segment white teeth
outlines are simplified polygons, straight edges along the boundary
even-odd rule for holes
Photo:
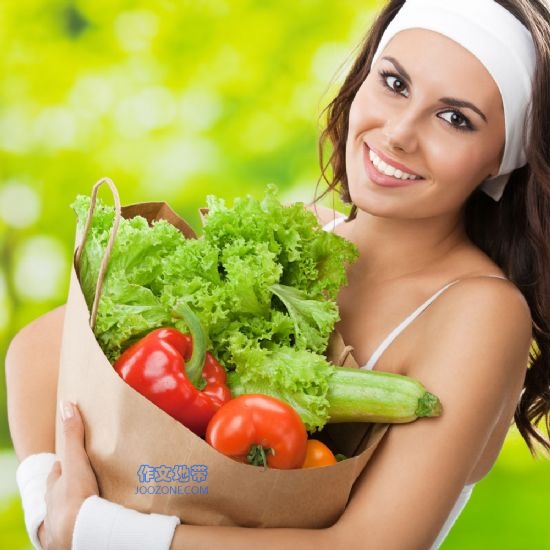
[[[405,172],[390,165],[381,160],[379,156],[370,149],[369,152],[369,157],[371,161],[378,171],[386,175],[394,177],[398,179],[406,180],[411,179],[419,179],[419,177]]]

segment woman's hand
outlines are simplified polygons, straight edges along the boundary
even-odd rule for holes
[[[43,547],[48,550],[70,550],[75,522],[78,512],[84,500],[90,496],[99,494],[97,481],[84,447],[84,426],[78,408],[73,403],[63,403],[61,407],[62,427],[60,460],[55,463],[49,476],[46,497],[47,514],[44,523],[39,532]]]

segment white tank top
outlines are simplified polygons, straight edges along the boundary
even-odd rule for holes
[[[373,353],[366,364],[360,368],[365,369],[372,370],[377,362],[384,352],[397,337],[404,330],[422,313],[446,290],[458,282],[460,280],[454,280],[437,291],[410,314],[396,327],[387,335]],[[451,511],[430,550],[437,550],[440,546],[446,537],[467,503],[470,497],[475,484],[467,484],[463,488],[457,499]],[[327,231],[333,231],[335,227],[345,221],[346,217],[337,217],[322,227]]]

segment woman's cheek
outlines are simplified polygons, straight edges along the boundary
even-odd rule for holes
[[[462,199],[470,194],[486,177],[485,170],[486,159],[473,147],[457,147],[457,140],[448,143],[443,139],[434,140],[430,145],[431,152],[428,157],[431,162],[430,171],[444,193],[452,189],[456,192],[451,194]]]
[[[369,76],[363,83],[358,90],[350,106],[349,117],[349,128],[356,134],[360,133],[376,125],[374,115],[381,107],[380,102],[377,98],[372,87],[372,83]]]
[[[356,95],[350,107],[349,116],[349,122],[348,126],[349,130],[348,139],[352,140],[361,132],[365,125],[365,116],[366,112],[360,97]]]

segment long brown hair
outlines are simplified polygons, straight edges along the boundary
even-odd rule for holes
[[[465,204],[465,225],[469,238],[495,261],[520,290],[528,302],[533,322],[533,343],[521,397],[514,416],[515,423],[531,452],[535,455],[537,443],[550,453],[550,298],[550,10],[543,0],[495,0],[514,15],[532,34],[537,53],[537,65],[533,89],[526,166],[513,172],[501,200],[497,203],[477,189]],[[334,190],[339,193],[343,201],[351,204],[350,219],[355,216],[356,211],[349,194],[345,162],[345,151],[350,105],[362,83],[368,75],[374,54],[384,31],[406,0],[390,0],[382,10],[367,34],[353,65],[338,93],[325,110],[327,121],[319,142],[321,177],[328,185],[317,199]],[[325,160],[326,147],[330,146],[330,156]],[[539,429],[541,423],[546,427],[546,436]]]

